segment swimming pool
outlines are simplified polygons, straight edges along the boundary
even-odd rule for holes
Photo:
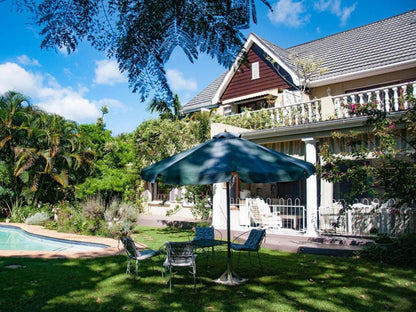
[[[0,250],[9,250],[32,251],[48,251],[59,252],[63,251],[68,252],[93,251],[103,250],[104,248],[108,248],[109,246],[102,244],[91,243],[60,239],[29,233],[17,227],[13,226],[0,225]]]

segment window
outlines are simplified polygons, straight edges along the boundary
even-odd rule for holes
[[[261,78],[260,77],[259,68],[259,62],[254,62],[256,63],[252,63],[252,80],[257,79]]]
[[[269,103],[264,99],[259,99],[261,100],[256,100],[237,105],[239,106],[238,107],[237,112],[240,113],[244,112],[245,111],[255,111],[267,108],[273,107],[275,105]]]
[[[228,116],[232,114],[232,107],[229,105],[225,106],[224,107],[224,116]]]

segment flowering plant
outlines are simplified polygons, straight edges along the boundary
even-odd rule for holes
[[[344,107],[349,111],[347,112],[351,115],[360,116],[367,115],[371,114],[377,110],[377,104],[373,102],[369,102],[365,103],[348,103],[344,104]]]
[[[416,192],[416,141],[416,99],[410,95],[407,99],[410,108],[400,114],[388,114],[377,109],[377,104],[373,102],[362,104],[353,103],[344,106],[352,115],[368,115],[367,125],[362,132],[353,132],[333,133],[332,139],[321,143],[319,154],[321,158],[322,164],[318,166],[318,172],[323,179],[333,183],[344,183],[344,193],[340,195],[347,201],[347,206],[351,204],[357,199],[376,196],[384,200],[395,199],[398,207],[406,205],[411,206],[415,204]]]

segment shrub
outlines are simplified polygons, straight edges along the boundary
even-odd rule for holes
[[[55,206],[53,210],[56,216],[55,222],[49,222],[46,226],[49,228],[64,232],[71,232],[75,233],[82,232],[83,225],[85,224],[85,219],[82,214],[82,209],[78,206],[68,202],[62,201]]]
[[[34,208],[31,206],[23,204],[24,203],[20,201],[16,201],[16,202],[13,206],[11,216],[11,222],[22,223],[24,223],[27,218],[34,212]]]
[[[364,247],[359,253],[360,257],[368,259],[374,261],[386,263],[411,267],[416,268],[416,234],[407,234],[397,237],[390,237],[387,239],[385,235],[384,235],[374,243]]]
[[[27,218],[25,222],[26,224],[33,225],[41,225],[48,221],[50,218],[49,214],[46,212],[38,212],[33,215]]]
[[[105,213],[105,219],[108,223],[108,228],[113,234],[117,236],[121,231],[130,231],[136,224],[140,213],[140,209],[133,205],[126,203],[121,203],[115,200],[111,202],[109,207]]]
[[[83,215],[88,219],[102,219],[104,218],[105,210],[106,212],[105,201],[99,196],[95,196],[97,197],[91,197],[81,204],[82,205]]]

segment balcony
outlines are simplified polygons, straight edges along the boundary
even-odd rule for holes
[[[416,81],[413,82],[393,85],[381,88],[368,90],[341,95],[332,98],[336,116],[338,118],[347,118],[356,116],[360,111],[359,109],[355,109],[355,107],[365,107],[370,103],[375,106],[376,109],[389,113],[397,112],[409,109],[409,104],[407,101],[407,95],[412,95],[416,98]],[[354,106],[354,110],[350,108]],[[356,111],[358,113],[350,113]]]
[[[371,106],[387,113],[400,112],[409,108],[409,104],[406,99],[408,94],[416,97],[416,81],[398,84],[356,92],[317,99],[305,102],[258,110],[256,111],[249,111],[224,117],[223,123],[231,123],[241,127],[255,129],[265,129],[288,126],[316,123],[321,121],[351,118],[364,114],[364,108]]]

